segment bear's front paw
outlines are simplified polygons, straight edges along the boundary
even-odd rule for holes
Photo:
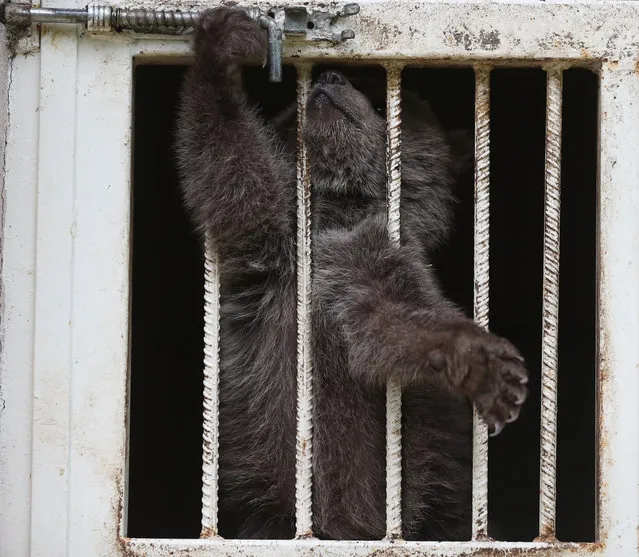
[[[194,49],[197,62],[206,61],[217,65],[231,63],[247,58],[256,58],[265,61],[267,50],[267,35],[257,22],[250,18],[244,10],[240,9],[224,7],[218,7],[202,12],[194,29]]]
[[[431,366],[436,369],[445,367],[450,381],[456,387],[460,388],[475,404],[488,425],[491,436],[499,434],[505,425],[516,420],[527,395],[528,374],[523,359],[515,347],[506,340],[483,330],[472,324],[450,330],[450,339],[442,349],[434,351],[431,357]]]

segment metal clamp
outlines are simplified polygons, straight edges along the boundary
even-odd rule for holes
[[[91,4],[82,9],[41,8],[21,3],[0,3],[0,23],[14,27],[29,27],[33,24],[43,23],[50,24],[81,24],[91,33],[131,31],[138,33],[153,33],[177,35],[190,33],[199,15],[199,11],[190,11],[143,8],[123,8],[102,4]],[[267,29],[268,39],[268,53],[269,79],[275,83],[282,80],[282,42],[284,37],[290,37],[298,40],[325,41],[338,43],[355,37],[354,31],[350,29],[338,29],[334,23],[337,18],[358,14],[360,9],[358,4],[348,3],[339,8],[310,8],[303,6],[274,7],[266,13],[257,8],[245,8],[250,17],[259,22],[262,28]]]

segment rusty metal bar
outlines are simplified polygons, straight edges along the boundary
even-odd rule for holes
[[[20,2],[0,3],[0,23],[15,28],[25,28],[37,23],[56,24],[78,24],[84,26],[91,34],[118,31],[133,31],[139,34],[156,34],[188,35],[199,18],[199,9],[181,8],[124,7],[115,5],[92,3],[83,8],[43,8]],[[292,37],[337,44],[355,37],[353,29],[342,29],[334,25],[335,18],[352,16],[360,12],[360,6],[354,2],[339,6],[335,4],[322,6],[320,10],[309,10],[306,5],[296,5],[269,6],[269,13],[275,17],[267,16],[259,7],[247,6],[241,7],[267,31],[269,77],[272,82],[280,82],[282,78],[282,44],[285,33]]]
[[[401,185],[401,66],[387,66],[387,151],[386,155],[387,173],[387,225],[390,241],[395,247],[400,247],[400,207]],[[400,539],[402,535],[401,502],[401,481],[402,475],[401,442],[402,391],[398,379],[391,378],[387,384],[386,436],[386,539]]]
[[[489,325],[489,246],[490,224],[490,69],[485,67],[475,67],[475,133],[474,226],[474,319],[479,326],[487,329]],[[488,535],[487,529],[488,521],[488,437],[487,426],[475,408],[473,412],[473,449],[472,534],[474,540],[486,539]]]
[[[214,249],[211,239],[207,237],[205,244],[204,309],[204,349],[203,412],[203,457],[201,538],[217,537],[218,491],[219,441],[219,285],[219,275],[217,255]]]
[[[41,8],[21,3],[10,3],[5,6],[1,5],[0,22],[13,27],[27,27],[36,23],[59,24],[80,24],[92,33],[104,33],[127,30],[139,33],[187,34],[195,24],[199,16],[199,11],[173,9],[133,8],[112,6],[105,4],[90,4],[84,8],[71,9],[53,8]],[[246,12],[268,32],[268,55],[269,75],[271,82],[282,82],[282,30],[272,18],[262,13],[258,8],[245,7]],[[352,38],[352,32],[343,37]]]
[[[562,79],[563,73],[561,68],[549,68],[547,72],[546,111],[545,185],[543,267],[542,344],[541,379],[541,438],[539,535],[542,540],[555,540],[556,496],[557,407],[558,343],[559,315],[560,216],[561,148],[562,116]]]
[[[306,109],[311,77],[311,66],[300,64],[297,68],[297,249],[297,431],[296,454],[296,538],[307,538],[312,536],[312,450],[313,432],[312,415],[313,409],[312,386],[311,321],[311,183],[307,150],[303,136],[303,131],[306,119]]]

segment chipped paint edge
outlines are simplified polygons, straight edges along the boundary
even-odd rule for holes
[[[319,555],[329,557],[415,557],[427,555],[431,557],[486,557],[499,555],[505,557],[514,556],[543,556],[584,555],[599,554],[602,549],[601,543],[540,543],[506,542],[413,542],[396,541],[392,542],[362,541],[274,540],[184,540],[132,539],[124,538],[123,543],[124,555],[142,557],[186,556],[193,557],[230,557],[239,555],[243,557],[257,556],[262,557],[315,557]]]

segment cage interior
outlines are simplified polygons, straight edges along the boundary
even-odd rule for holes
[[[131,374],[128,524],[128,537],[197,538],[200,532],[203,278],[201,249],[182,209],[172,147],[179,88],[185,66],[139,66],[135,71]],[[538,68],[494,69],[491,75],[491,164],[490,329],[510,339],[521,350],[529,365],[531,394],[518,421],[489,443],[489,490],[490,534],[496,539],[530,541],[538,534],[540,387],[545,98],[546,74]],[[596,383],[596,214],[598,77],[583,68],[564,72],[560,292],[557,538],[566,541],[591,541],[595,539]],[[427,97],[444,128],[474,130],[474,74],[471,68],[410,68],[403,71],[403,87]],[[471,168],[460,179],[453,239],[436,255],[435,264],[446,292],[471,315],[473,292],[473,176]],[[245,82],[267,119],[295,100],[295,69],[286,66],[282,84],[269,84],[264,71],[250,71]],[[385,76],[382,67],[343,66],[342,70],[352,81],[384,88]]]

